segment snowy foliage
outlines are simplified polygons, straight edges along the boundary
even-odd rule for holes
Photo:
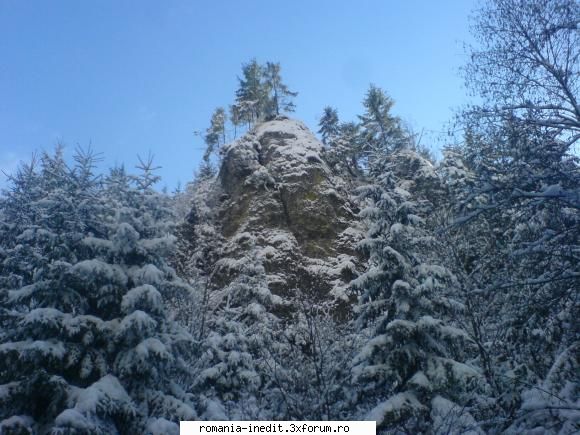
[[[370,338],[362,347],[354,360],[354,380],[359,389],[358,405],[365,418],[376,420],[378,427],[388,430],[399,431],[424,432],[437,421],[439,411],[435,405],[445,400],[453,408],[461,411],[461,421],[473,419],[469,414],[469,391],[477,387],[480,377],[477,369],[466,364],[474,344],[459,326],[451,321],[463,308],[453,300],[458,283],[449,270],[437,262],[438,245],[424,224],[424,219],[432,207],[425,197],[414,197],[401,187],[409,183],[394,174],[394,165],[400,165],[402,159],[411,158],[408,151],[401,151],[402,155],[393,154],[384,158],[375,184],[360,189],[362,197],[370,200],[367,207],[360,214],[368,221],[369,229],[367,238],[361,242],[361,248],[369,253],[369,270],[353,282],[353,288],[361,294],[358,320],[359,328],[369,331]]]
[[[176,288],[183,285],[168,266],[165,258],[171,253],[170,212],[163,197],[150,189],[155,178],[146,166],[142,177],[134,179],[137,189],[122,169],[115,169],[104,181],[93,176],[91,155],[78,153],[74,168],[67,167],[60,153],[42,155],[39,171],[32,164],[23,166],[14,178],[12,186],[2,199],[0,236],[2,243],[0,294],[2,301],[0,347],[0,427],[6,431],[17,429],[55,433],[143,433],[150,426],[177,432],[179,419],[195,418],[191,400],[172,378],[184,369],[185,350],[191,345],[191,337],[167,317],[164,301]]]

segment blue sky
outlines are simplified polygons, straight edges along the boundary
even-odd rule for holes
[[[396,102],[393,112],[406,120],[417,131],[424,130],[423,144],[438,147],[442,142],[440,134],[456,108],[467,101],[459,69],[466,59],[462,43],[468,40],[468,18],[476,0],[360,0],[224,1],[184,1],[66,0],[42,1],[0,0],[0,169],[12,171],[19,159],[28,159],[34,150],[52,149],[59,140],[66,145],[69,156],[76,145],[88,146],[104,154],[106,166],[121,163],[133,168],[137,154],[153,153],[167,187],[190,180],[201,156],[204,143],[192,133],[206,128],[213,108],[232,103],[242,64],[255,56],[259,62],[280,61],[284,79],[292,90],[298,91],[296,116],[314,130],[324,105],[336,106],[342,120],[354,119],[361,110],[361,101],[370,82],[385,89]]]

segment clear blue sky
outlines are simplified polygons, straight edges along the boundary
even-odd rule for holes
[[[58,140],[66,144],[69,156],[75,145],[89,145],[104,154],[106,165],[122,162],[133,168],[138,154],[154,153],[165,184],[172,189],[178,181],[187,182],[199,162],[204,143],[192,133],[206,128],[213,108],[232,103],[242,63],[255,56],[259,62],[280,61],[286,83],[299,93],[295,116],[314,129],[324,105],[333,105],[343,120],[353,119],[361,110],[361,101],[370,82],[384,88],[396,101],[394,112],[408,121],[418,131],[425,129],[424,144],[440,145],[436,132],[444,129],[455,108],[467,100],[458,69],[466,61],[462,43],[468,39],[468,17],[476,0],[347,0],[239,1],[235,0],[191,1],[58,0],[48,1],[0,0],[0,168],[11,171],[19,159],[28,159],[34,150],[52,149]]]

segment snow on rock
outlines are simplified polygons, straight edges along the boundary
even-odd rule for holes
[[[360,258],[355,248],[365,232],[357,229],[356,205],[350,199],[350,192],[345,190],[346,183],[334,174],[324,159],[324,146],[302,122],[279,116],[274,120],[262,123],[240,138],[222,149],[223,159],[219,174],[213,186],[219,198],[218,217],[222,235],[225,241],[214,278],[218,287],[224,287],[235,278],[237,271],[247,263],[246,257],[256,258],[264,264],[268,285],[274,295],[291,296],[296,290],[311,294],[319,299],[348,300],[345,287],[360,267]]]

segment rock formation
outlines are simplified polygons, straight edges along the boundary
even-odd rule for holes
[[[249,256],[261,262],[265,268],[268,286],[273,294],[291,298],[297,291],[321,301],[346,301],[348,297],[345,291],[346,286],[356,273],[359,260],[355,247],[362,234],[357,228],[356,209],[350,200],[345,181],[333,174],[323,157],[324,147],[301,122],[282,117],[259,125],[240,139],[224,147],[222,164],[219,173],[210,188],[217,200],[217,224],[223,243],[211,278],[217,287],[223,287],[235,278],[240,260]]]

